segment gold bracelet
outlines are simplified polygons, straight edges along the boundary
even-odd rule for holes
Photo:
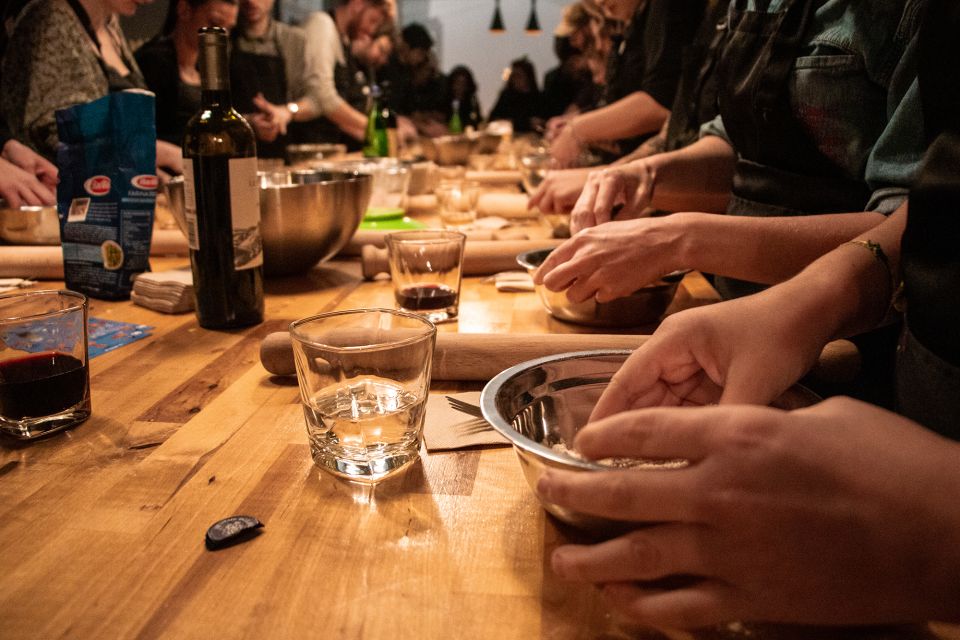
[[[878,263],[886,270],[890,297],[889,309],[893,309],[897,311],[902,311],[902,296],[903,286],[894,273],[889,260],[881,245],[871,240],[852,240],[843,244],[860,246],[871,252]]]

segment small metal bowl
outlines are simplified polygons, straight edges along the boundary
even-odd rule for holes
[[[17,208],[13,208],[4,200],[0,199],[0,238],[9,243],[21,245],[60,245],[60,227],[56,206],[39,206],[23,205]]]
[[[559,320],[587,326],[614,328],[628,328],[654,323],[660,320],[672,301],[685,272],[674,272],[663,277],[657,282],[642,288],[630,295],[607,302],[601,303],[591,300],[575,304],[567,298],[565,291],[554,292],[541,285],[534,287],[546,311]],[[545,249],[521,253],[516,261],[532,275],[546,259],[553,249]]]
[[[661,470],[684,467],[687,462],[680,460],[665,461],[621,460],[605,464],[574,457],[570,453],[575,435],[587,422],[590,414],[613,374],[619,369],[631,352],[627,350],[598,350],[554,355],[522,363],[504,371],[492,379],[483,389],[480,402],[484,418],[513,445],[527,482],[535,494],[538,480],[547,468],[585,472],[628,468]],[[566,509],[545,500],[536,494],[545,510],[566,524],[604,536],[615,535],[637,525],[600,518]],[[819,402],[819,396],[796,384],[771,405],[789,411]]]
[[[475,136],[470,136],[466,134],[440,136],[435,138],[424,137],[420,140],[423,153],[426,158],[442,166],[466,165],[470,156],[476,148],[478,140]]]

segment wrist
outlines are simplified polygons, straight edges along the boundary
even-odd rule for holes
[[[582,136],[582,132],[578,131],[578,117],[572,117],[565,128],[569,133],[570,138],[578,148],[585,148],[587,141]]]

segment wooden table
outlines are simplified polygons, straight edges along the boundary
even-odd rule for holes
[[[637,629],[608,614],[593,588],[563,583],[553,576],[545,559],[566,536],[544,513],[525,483],[513,451],[504,447],[426,455],[405,475],[369,491],[319,472],[311,463],[297,387],[267,374],[256,357],[260,339],[268,332],[284,329],[290,320],[318,312],[366,306],[393,306],[389,281],[362,282],[357,262],[332,262],[302,277],[267,281],[266,322],[242,331],[218,332],[199,329],[193,314],[169,316],[123,302],[91,301],[90,316],[152,325],[154,335],[91,360],[93,417],[74,430],[32,443],[0,442],[0,638],[384,638],[682,638],[688,634]],[[465,279],[460,323],[442,326],[444,332],[570,332],[578,329],[547,318],[533,294],[498,294],[491,283]],[[238,513],[254,515],[266,524],[263,534],[248,543],[215,552],[204,550],[203,535],[213,521]],[[764,627],[704,630],[695,637],[836,638],[837,632]],[[687,276],[674,308],[713,302],[716,294],[698,274]],[[186,263],[182,259],[153,260],[155,270]],[[902,637],[900,630],[884,630],[856,637]],[[458,390],[464,385],[436,384],[434,390]]]

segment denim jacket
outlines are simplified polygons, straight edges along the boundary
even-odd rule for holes
[[[926,148],[917,78],[917,37],[924,0],[826,0],[815,12],[802,55],[795,60],[790,89],[793,112],[802,123],[823,155],[851,178],[866,181],[872,195],[864,210],[891,213],[903,202]],[[700,136],[716,135],[730,141],[724,129],[721,113],[716,119],[703,125]],[[771,0],[768,11],[778,12],[784,0]],[[757,10],[754,0],[747,0],[749,10]]]

